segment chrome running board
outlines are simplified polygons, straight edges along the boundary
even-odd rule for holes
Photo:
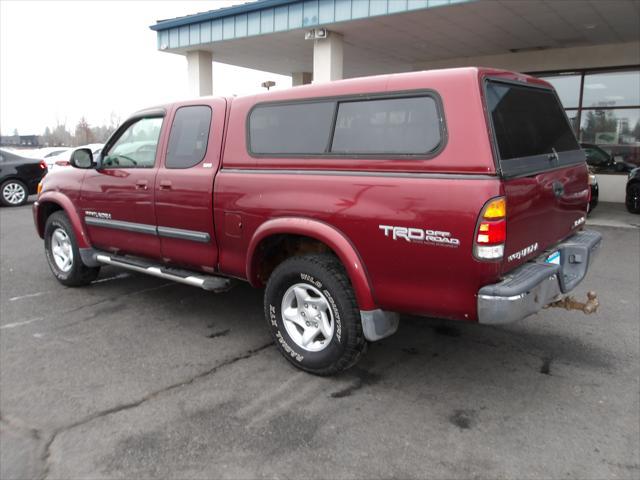
[[[111,265],[188,285],[198,287],[208,291],[217,292],[227,291],[231,286],[231,279],[188,271],[159,265],[137,258],[121,257],[105,253],[101,253],[95,252],[94,256],[96,263]]]

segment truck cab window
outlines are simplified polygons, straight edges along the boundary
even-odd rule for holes
[[[208,106],[186,106],[178,109],[175,115],[171,130],[167,151],[166,164],[166,168],[190,168],[200,163],[205,156],[207,148],[212,115],[212,109]]]
[[[105,154],[102,161],[102,168],[153,168],[155,163],[156,151],[161,129],[163,117],[154,117],[152,118],[143,118],[130,125]]]

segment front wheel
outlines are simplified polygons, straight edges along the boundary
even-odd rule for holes
[[[286,359],[300,369],[319,375],[332,375],[353,366],[365,351],[367,345],[362,329],[360,314],[350,282],[340,262],[333,255],[306,255],[288,259],[278,266],[269,278],[265,293],[265,315],[275,342]]]
[[[626,200],[626,206],[629,212],[634,213],[640,213],[640,183],[636,183],[629,186],[627,191]]]
[[[65,213],[61,211],[56,211],[47,220],[44,234],[46,258],[52,272],[59,282],[67,286],[78,286],[87,285],[97,278],[101,267],[87,267],[82,262],[73,227]]]

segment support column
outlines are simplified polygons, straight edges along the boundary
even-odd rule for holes
[[[327,38],[314,40],[313,83],[321,83],[343,79],[343,36],[334,32],[327,32]]]
[[[298,86],[310,84],[312,83],[312,79],[313,77],[311,72],[294,72],[291,74],[292,80],[292,86]]]
[[[212,78],[212,53],[207,51],[190,51],[186,54],[188,69],[188,77],[189,93],[194,96],[207,96],[212,95],[213,91]]]

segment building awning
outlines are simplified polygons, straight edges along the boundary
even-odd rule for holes
[[[631,1],[545,0],[331,0],[263,0],[252,3],[161,21],[151,27],[158,34],[158,49],[179,55],[194,50],[212,51],[214,61],[288,75],[294,72],[313,71],[313,42],[304,40],[304,31],[321,26],[344,36],[344,77],[351,77],[390,72],[411,71],[419,64],[454,58],[473,57],[557,48],[610,44],[637,41],[640,16],[640,3]]]

